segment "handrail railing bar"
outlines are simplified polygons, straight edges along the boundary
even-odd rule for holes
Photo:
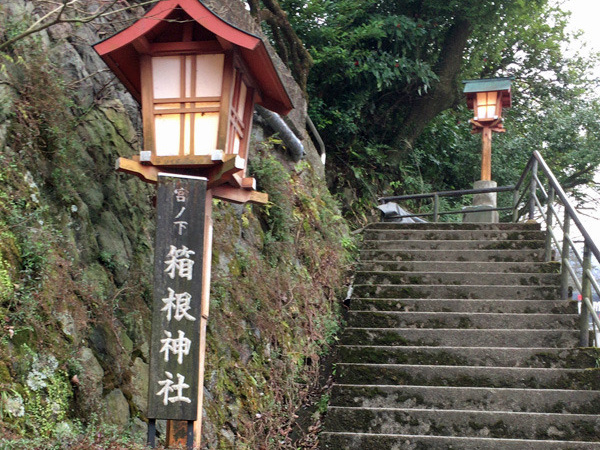
[[[549,207],[553,214],[556,219],[556,223],[563,232],[564,230],[564,229],[560,219],[560,216],[554,207],[555,206],[549,205]]]
[[[519,195],[519,191],[515,190],[513,191],[512,200],[512,220],[515,224],[518,220],[519,210],[519,203],[518,199]]]
[[[573,253],[580,265],[584,264],[583,263],[583,257],[579,252],[571,238],[569,234],[568,236],[565,237]]]
[[[529,193],[529,192],[525,190],[521,195],[517,203],[518,204],[524,203],[523,201],[525,198]]]
[[[540,201],[536,194],[535,196],[534,194],[533,198],[538,209],[542,216],[543,218],[544,214],[544,210],[543,206]]]
[[[549,234],[550,235],[555,247],[556,247],[557,251],[560,249],[560,242],[557,237],[556,235],[550,227],[547,231]]]
[[[564,270],[566,266],[570,266],[570,262],[568,257],[569,251],[569,244],[567,238],[569,237],[570,227],[570,218],[567,213],[564,214],[563,237],[561,247],[560,257],[561,265],[561,272],[560,277],[561,293],[560,298],[565,301],[568,297],[568,291],[569,275],[568,270]]]
[[[591,315],[594,323],[599,327],[600,327],[600,318],[598,318],[598,314],[593,313],[593,308],[593,304],[589,298],[584,296],[583,300],[586,304],[588,311],[592,311],[589,315]]]
[[[569,264],[567,267],[567,268],[571,276],[573,282],[575,286],[574,287],[578,290],[576,291],[581,292],[582,288],[582,285],[579,280],[577,275],[574,270]]]
[[[504,192],[514,191],[514,185],[509,185],[492,188],[471,189],[451,191],[442,191],[430,193],[383,197],[378,198],[379,202],[399,200],[406,200],[417,199],[432,198],[436,195],[441,197],[452,196],[460,196],[464,195],[485,193]]]
[[[533,221],[535,214],[535,209],[534,211],[535,203],[534,199],[536,196],[537,186],[535,177],[537,173],[538,169],[538,161],[534,159],[531,169],[531,177],[528,188],[530,193],[529,197],[528,212],[528,219]]]
[[[429,213],[406,214],[386,217],[389,219],[401,218],[424,217],[433,216],[434,212],[427,212]],[[500,208],[488,208],[484,209],[484,208],[475,210],[478,212],[497,211],[507,211],[513,209],[510,207],[504,207]],[[466,211],[462,210],[457,210],[442,212],[438,212],[438,216],[439,215],[463,214],[470,211]]]
[[[545,259],[548,263],[552,258],[552,240],[556,241],[554,234],[552,231],[553,219],[554,217],[550,208],[547,208],[546,213],[546,233],[547,235],[545,245]],[[554,191],[551,186],[548,193],[547,205],[551,205],[554,200]]]
[[[600,286],[596,280],[592,271],[588,269],[587,271],[586,269],[586,274],[590,279],[591,284],[593,288],[600,297]]]
[[[550,183],[554,188],[564,207],[572,218],[583,237],[589,244],[590,250],[599,262],[600,260],[600,251],[583,225],[577,213],[570,203],[564,191],[551,171],[538,151],[534,151],[532,158],[535,158],[548,178]]]
[[[591,270],[591,252],[587,240],[584,244],[582,274],[582,288],[580,292],[584,302],[582,302],[581,307],[579,321],[579,347],[589,347],[589,315],[593,310],[593,306],[589,300],[592,296],[592,286],[590,278],[588,274]]]
[[[520,191],[521,187],[521,186],[524,182],[526,178],[529,173],[530,167],[532,165],[533,161],[533,157],[531,157],[528,161],[519,180],[515,185],[515,190],[516,190]]]
[[[547,200],[548,198],[548,194],[537,174],[535,174],[534,177],[535,180],[537,185],[543,194],[544,200]]]

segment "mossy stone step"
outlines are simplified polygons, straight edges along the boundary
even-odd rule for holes
[[[519,348],[536,347],[563,348],[573,348],[577,346],[579,338],[579,332],[575,330],[529,330],[501,329],[491,330],[469,329],[431,329],[403,328],[391,329],[346,327],[340,338],[340,342],[346,345],[378,345],[411,346],[492,347],[515,347]]]
[[[600,369],[526,368],[518,368],[474,366],[413,365],[346,363],[338,363],[336,367],[338,375],[337,379],[339,383],[346,384],[381,385],[407,385],[506,388],[561,389],[585,390],[589,389],[596,390],[600,389]]]
[[[379,222],[370,224],[364,228],[364,232],[374,229],[398,229],[421,230],[450,230],[454,229],[461,230],[476,230],[480,229],[487,230],[541,230],[541,224],[533,222],[525,223],[459,223],[455,222],[421,223],[403,223]]]
[[[386,346],[350,345],[339,345],[338,349],[339,361],[346,363],[395,364],[405,364],[412,365],[421,364],[430,365],[435,364],[461,366],[516,367],[547,368],[594,368],[600,358],[600,350],[591,348],[585,349],[563,348],[525,348],[503,347],[458,347]]]
[[[397,449],[418,450],[447,450],[451,449],[470,450],[587,450],[600,449],[600,443],[589,442],[556,440],[552,441],[538,440],[502,439],[453,436],[435,436],[413,435],[351,433],[347,432],[341,433],[321,432],[320,437],[320,450],[338,450],[342,449],[355,450],[393,450]]]
[[[600,421],[596,415],[569,415],[546,413],[520,413],[496,411],[435,410],[403,408],[386,409],[331,407],[326,418],[326,426],[329,431],[351,431],[365,433],[419,434],[423,435],[479,437],[525,439],[593,441],[600,435]]]
[[[333,386],[331,406],[340,406],[376,408],[406,408],[472,410],[487,411],[507,411],[574,414],[600,414],[600,393],[596,391],[498,388],[476,387],[420,386],[390,386],[338,385]]]
[[[362,246],[363,249],[376,249],[387,250],[391,249],[404,250],[437,250],[441,251],[450,250],[460,250],[464,252],[471,250],[494,250],[499,251],[525,249],[544,249],[545,245],[545,241],[541,240],[504,240],[500,241],[480,240],[449,240],[443,241],[421,240],[364,240]]]
[[[571,314],[577,313],[577,302],[561,300],[517,300],[495,299],[491,300],[477,299],[405,299],[351,298],[350,303],[350,310],[363,311],[386,311],[441,312],[469,312],[492,313],[498,312],[509,313],[536,313]]]
[[[347,317],[347,322],[350,327],[385,328],[410,328],[435,329],[439,328],[450,329],[562,329],[573,330],[577,329],[579,317],[578,315],[530,313],[521,314],[517,313],[429,312],[358,311],[350,311]]]
[[[423,272],[440,272],[453,273],[460,272],[483,273],[495,272],[496,273],[539,273],[543,274],[560,273],[560,263],[556,262],[545,262],[541,263],[533,262],[498,262],[480,261],[476,262],[456,261],[360,261],[357,265],[357,271],[372,271]]]
[[[362,249],[360,253],[360,260],[365,261],[430,261],[471,262],[481,261],[488,262],[542,262],[544,257],[544,248],[537,249],[501,250],[473,250],[467,251],[459,249],[439,251],[440,250],[411,250],[389,249]]]
[[[454,285],[431,285],[409,284],[396,284],[382,285],[358,284],[354,286],[353,295],[362,298],[443,298],[466,299],[539,299],[554,300],[558,298],[558,286],[525,286],[503,285],[494,286],[482,285],[470,285],[466,286]]]
[[[403,284],[458,285],[462,286],[467,285],[508,285],[529,286],[558,285],[560,282],[560,274],[554,273],[523,273],[471,272],[437,272],[433,271],[421,272],[385,271],[360,271],[355,274],[354,284],[381,284],[385,285],[394,284]]]
[[[485,229],[473,230],[407,230],[397,229],[389,230],[367,229],[363,235],[365,240],[486,240],[490,241],[507,240],[543,240],[545,237],[545,233],[537,230],[489,230]]]

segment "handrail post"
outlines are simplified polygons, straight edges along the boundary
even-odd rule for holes
[[[582,276],[581,309],[579,321],[580,337],[579,343],[580,347],[589,347],[589,313],[587,303],[583,300],[587,298],[591,300],[591,283],[587,272],[591,270],[591,251],[586,238],[584,246],[583,259]]]
[[[538,162],[535,158],[533,161],[531,172],[530,194],[529,209],[529,220],[533,220],[535,213],[535,205],[536,207],[535,199],[537,187],[537,180]]]
[[[550,186],[548,194],[547,204],[546,221],[546,232],[545,255],[545,261],[548,262],[552,259],[551,255],[552,251],[552,236],[551,231],[553,224],[553,216],[551,207],[554,202],[555,193],[554,188]]]
[[[513,191],[513,211],[512,222],[515,223],[518,221],[518,207],[519,195],[519,191],[516,187]]]
[[[434,202],[433,209],[433,222],[436,223],[438,222],[439,206],[439,197],[437,193],[435,193],[433,198]]]
[[[567,210],[565,209],[564,215],[563,234],[563,238],[561,254],[561,275],[560,279],[561,293],[561,300],[568,300],[569,296],[568,292],[569,290],[568,286],[569,282],[569,272],[567,268],[570,263],[569,257],[570,221],[570,217]]]

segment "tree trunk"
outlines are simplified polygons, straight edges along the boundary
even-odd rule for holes
[[[441,59],[435,71],[439,78],[429,95],[420,96],[416,98],[397,138],[396,144],[400,154],[405,150],[410,150],[416,138],[420,135],[427,124],[441,112],[457,103],[460,99],[460,89],[458,77],[460,73],[464,53],[471,31],[471,23],[467,20],[458,20],[449,30],[441,54]]]

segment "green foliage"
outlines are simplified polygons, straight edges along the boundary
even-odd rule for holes
[[[343,201],[344,210],[354,221],[365,222],[378,196],[429,191],[470,188],[479,177],[480,139],[469,134],[469,113],[464,106],[461,79],[514,75],[513,107],[507,114],[505,136],[495,135],[493,146],[493,175],[500,185],[515,183],[532,150],[541,150],[567,187],[589,184],[598,164],[597,142],[600,135],[597,124],[598,101],[590,95],[598,89],[589,74],[598,58],[566,57],[563,49],[574,37],[564,29],[569,16],[548,0],[496,2],[434,0],[425,2],[415,0],[378,2],[371,0],[312,1],[280,0],[293,26],[310,51],[315,63],[308,81],[309,112],[325,140],[333,188]],[[467,38],[460,42],[457,30],[463,30]],[[413,204],[413,208],[425,210],[427,205]]]
[[[50,436],[54,434],[57,427],[66,418],[72,394],[71,387],[69,383],[67,374],[63,371],[57,371],[45,379],[45,387],[37,389],[26,388],[25,414],[27,419],[27,425],[35,434],[43,436]]]
[[[14,292],[14,284],[11,278],[9,271],[8,263],[0,254],[0,304],[10,299],[10,298]]]

